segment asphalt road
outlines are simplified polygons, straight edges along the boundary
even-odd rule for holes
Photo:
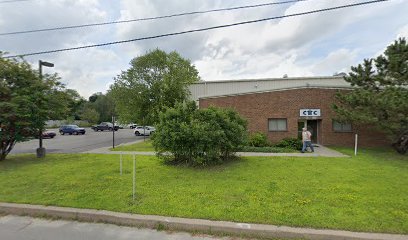
[[[61,135],[58,133],[58,129],[50,129],[58,134],[52,139],[43,139],[43,145],[46,149],[47,153],[79,153],[88,151],[103,147],[107,147],[112,146],[112,131],[94,132],[91,128],[86,128],[86,135]],[[135,136],[132,129],[120,129],[117,131],[115,131],[115,145],[131,142],[138,140],[143,139],[143,136]],[[39,139],[35,139],[25,142],[21,142],[16,144],[11,153],[36,153],[36,149],[39,145]]]
[[[85,223],[70,221],[57,220],[57,221],[7,215],[7,216],[0,217],[0,240],[53,240],[57,239],[62,240],[110,240],[114,239],[121,240],[135,239],[140,240],[209,240],[222,239],[226,240],[230,238],[214,238],[206,236],[193,236],[187,233],[168,233],[164,231],[158,231],[150,229],[142,229],[118,226],[109,224],[89,223]]]

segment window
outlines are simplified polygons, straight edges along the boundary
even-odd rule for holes
[[[351,123],[342,123],[337,121],[333,121],[333,130],[336,132],[352,132],[352,127]]]
[[[269,119],[268,122],[268,127],[269,131],[287,131],[287,119]]]

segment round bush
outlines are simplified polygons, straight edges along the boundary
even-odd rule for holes
[[[303,145],[301,140],[296,138],[284,138],[278,143],[274,145],[274,146],[282,148],[285,148],[297,150],[301,150]]]
[[[209,165],[226,161],[233,157],[235,152],[246,140],[246,121],[241,118],[236,111],[229,109],[223,109],[212,107],[198,110],[194,102],[187,102],[189,103],[177,104],[174,108],[170,108],[160,115],[160,120],[153,138],[153,143],[158,157],[168,162],[177,163],[183,163],[191,165]]]
[[[257,132],[249,136],[248,144],[246,145],[253,147],[265,147],[270,146],[269,142],[267,138],[266,134],[259,132]]]

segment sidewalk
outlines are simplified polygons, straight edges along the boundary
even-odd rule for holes
[[[251,152],[237,152],[237,156],[278,156],[299,157],[350,157],[337,151],[333,150],[321,145],[314,145],[315,152],[313,153],[273,153]],[[82,152],[85,153],[110,154],[119,154],[140,155],[155,155],[155,152],[147,152],[125,151],[112,151],[108,150],[112,147],[102,147],[104,148],[95,149],[90,151]],[[133,142],[119,145],[121,146],[135,144],[144,140],[140,140]]]
[[[143,215],[113,212],[104,210],[82,209],[36,205],[5,203],[0,203],[0,213],[12,215],[20,215],[35,217],[41,217],[90,222],[97,222],[128,226],[132,226],[146,228],[157,228],[169,230],[206,233],[209,234],[217,234],[249,237],[274,238],[283,238],[288,239],[292,238],[311,239],[320,239],[343,240],[347,239],[360,240],[408,240],[408,235],[374,233],[352,232],[348,231],[288,227],[286,226],[279,226],[260,224],[254,224],[219,221],[214,221],[199,219],[192,219],[171,217],[148,215]]]

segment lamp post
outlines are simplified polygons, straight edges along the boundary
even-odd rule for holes
[[[143,135],[143,140],[145,143],[145,132],[146,128],[145,123],[145,118],[143,115],[143,132],[144,130]]]
[[[112,134],[113,132],[112,139],[112,146],[113,150],[115,147],[115,117],[113,113],[112,116],[112,123],[113,127]]]
[[[43,149],[43,144],[42,131],[43,133],[42,124],[39,128],[39,147],[36,151],[37,155],[38,158],[42,158],[45,157],[46,151],[44,147]],[[40,81],[42,81],[42,66],[49,67],[54,67],[54,64],[52,63],[46,62],[39,60],[39,73]]]

